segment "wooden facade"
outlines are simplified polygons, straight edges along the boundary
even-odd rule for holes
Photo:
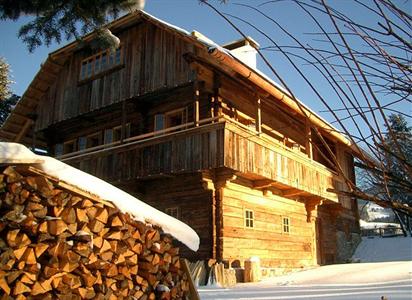
[[[288,270],[324,263],[331,263],[345,259],[340,253],[337,231],[344,232],[350,246],[354,237],[359,231],[356,201],[333,193],[329,189],[345,189],[344,179],[338,176],[333,160],[314,131],[318,130],[334,152],[347,177],[354,180],[353,163],[354,151],[347,140],[305,107],[297,109],[284,91],[259,73],[232,56],[228,50],[215,50],[197,33],[190,34],[160,21],[142,12],[135,12],[115,21],[110,26],[121,41],[120,49],[114,52],[71,44],[51,54],[0,133],[3,139],[44,146],[61,160],[119,186],[154,206],[173,215],[192,226],[202,239],[198,253],[184,252],[191,259],[214,258],[242,266],[244,260],[252,256],[259,256],[264,266]],[[35,118],[26,113],[30,108],[36,111]],[[84,39],[92,42],[93,33]]]

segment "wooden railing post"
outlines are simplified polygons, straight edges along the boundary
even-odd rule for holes
[[[193,115],[194,122],[194,126],[197,127],[199,126],[199,100],[200,92],[198,88],[196,90],[195,88],[195,93],[194,110],[194,117]]]
[[[305,133],[306,139],[306,152],[309,158],[312,159],[313,159],[313,154],[312,137],[312,133],[310,124],[308,120],[307,119],[305,123],[305,127],[306,135]]]
[[[256,119],[255,120],[256,130],[258,133],[258,135],[260,135],[262,131],[262,127],[261,112],[261,100],[259,97],[257,100],[257,101]]]

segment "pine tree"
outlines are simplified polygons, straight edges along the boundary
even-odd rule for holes
[[[18,101],[20,98],[20,97],[14,94],[9,97],[1,101],[0,102],[0,127],[3,124],[12,110],[14,106]]]
[[[10,84],[12,83],[9,76],[9,66],[5,60],[4,58],[0,57],[0,102],[1,102],[10,96]]]
[[[118,17],[123,11],[131,11],[144,8],[145,0],[72,0],[68,1],[64,0],[55,0],[51,1],[39,0],[35,1],[23,0],[0,0],[0,19],[6,20],[7,19],[16,20],[22,15],[34,16],[34,19],[20,28],[19,36],[26,44],[31,53],[36,48],[44,44],[48,46],[54,41],[60,43],[64,37],[67,41],[74,38],[78,39],[83,35],[94,30],[99,30],[98,38],[102,38],[102,43],[107,41],[109,46],[116,46],[117,40],[106,31],[104,26],[110,19]]]
[[[382,150],[385,160],[386,168],[390,173],[388,188],[393,197],[405,203],[412,204],[412,192],[411,185],[412,179],[409,172],[403,166],[406,164],[412,165],[412,128],[401,114],[393,114],[388,117],[390,129],[388,128],[385,138],[385,145],[382,146]]]

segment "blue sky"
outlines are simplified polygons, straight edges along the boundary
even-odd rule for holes
[[[197,0],[147,0],[145,10],[151,14],[170,23],[190,31],[197,30],[216,42],[220,44],[240,38],[239,34],[225,21],[208,7],[200,4]],[[21,25],[27,22],[27,18],[21,18],[17,22],[5,21],[0,21],[0,56],[5,57],[11,67],[13,79],[15,83],[12,88],[14,93],[22,95],[39,68],[41,63],[46,59],[48,53],[67,44],[63,42],[59,45],[53,44],[48,48],[43,46],[36,49],[33,53],[29,53],[26,47],[17,36],[18,31]],[[306,34],[315,31],[314,23],[299,9],[289,1],[282,1],[273,5],[265,6],[264,10],[297,37],[306,43],[310,43],[317,37]],[[293,91],[301,100],[315,111],[319,112],[325,109],[306,84],[280,53],[264,51],[268,58],[274,67],[286,81]],[[277,28],[249,9],[235,5],[236,3],[247,4],[254,4],[265,1],[248,0],[229,1],[230,5],[222,5],[216,0],[211,2],[222,11],[247,18],[251,22],[264,29],[281,45],[290,45],[291,41]],[[310,66],[301,61],[297,60],[298,64],[315,85],[320,88],[325,96],[332,105],[338,106],[335,95],[328,89],[318,73]],[[236,21],[240,28],[259,42],[263,48],[270,43],[261,35],[251,28],[240,22]],[[337,5],[344,10],[351,13],[355,18],[368,19],[368,15],[352,10],[347,1],[336,1]],[[258,61],[258,68],[270,76],[274,77],[262,61]],[[320,112],[321,116],[330,121],[332,120],[330,114]],[[410,1],[400,1],[406,5],[411,5]],[[412,106],[405,110],[412,113]],[[318,14],[317,18],[324,18]]]
[[[149,13],[159,18],[189,31],[196,30],[200,32],[216,42],[220,44],[240,38],[240,35],[233,29],[219,16],[208,7],[200,4],[197,0],[147,0],[145,10]],[[11,67],[13,79],[15,82],[12,87],[15,94],[22,95],[36,73],[39,69],[41,64],[46,58],[48,53],[65,45],[65,41],[59,45],[53,44],[49,47],[42,46],[36,49],[33,53],[29,53],[26,46],[17,36],[20,26],[27,22],[28,18],[21,18],[17,22],[7,21],[0,21],[0,34],[2,38],[0,46],[0,56],[4,56]],[[302,29],[302,22],[300,22],[294,7],[280,4],[276,8],[271,14],[285,24],[291,30],[297,33]],[[280,58],[272,58],[272,62],[288,81],[292,86],[296,86],[294,78],[296,76],[288,70],[291,68],[284,64],[283,60]],[[212,1],[216,6],[226,12],[233,14],[248,15],[249,11],[244,8],[237,7],[233,5],[220,5],[218,1]],[[239,24],[248,34],[254,38],[264,46],[265,42],[251,29]],[[304,89],[296,89],[297,95],[303,99],[308,97]],[[259,62],[257,66],[266,73],[270,73],[264,66],[263,62]],[[257,1],[231,1],[239,3],[253,4]],[[306,99],[309,105],[311,103]]]

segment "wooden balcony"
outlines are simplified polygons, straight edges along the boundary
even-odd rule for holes
[[[338,203],[338,198],[336,194],[327,192],[328,188],[336,187],[337,177],[333,172],[322,165],[310,159],[298,150],[290,149],[271,137],[264,134],[259,134],[254,130],[228,118],[221,117],[205,120],[201,120],[196,124],[190,123],[163,130],[125,139],[122,143],[119,142],[100,146],[62,156],[60,159],[85,171],[111,182],[118,182],[141,178],[161,176],[168,176],[180,173],[195,172],[222,167],[228,168],[252,181],[255,189],[276,189],[282,196],[291,197],[298,195],[320,198]]]
[[[286,197],[303,196],[315,196],[329,201],[338,202],[338,197],[335,193],[331,193],[326,190],[334,187],[339,181],[337,175],[326,167],[315,161],[310,159],[298,149],[295,150],[285,146],[276,140],[265,134],[260,134],[238,123],[228,121],[225,127],[225,150],[224,165],[241,173],[253,180],[254,187],[258,189],[269,189],[272,187],[278,190],[280,194]]]

